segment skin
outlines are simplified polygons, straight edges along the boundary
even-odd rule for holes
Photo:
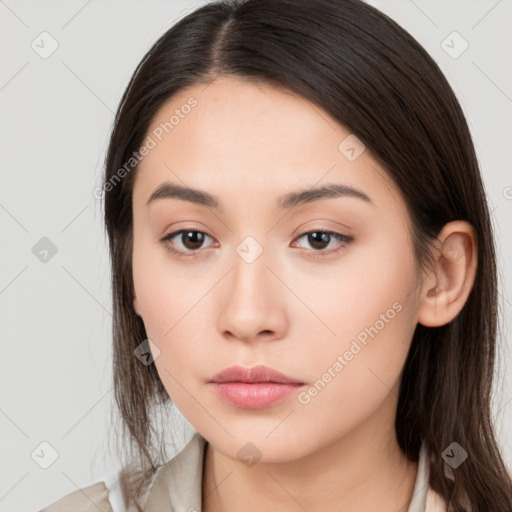
[[[134,307],[143,320],[149,339],[161,350],[155,362],[160,377],[175,405],[197,431],[209,441],[203,477],[203,511],[359,511],[378,510],[395,512],[408,510],[418,466],[407,461],[397,445],[394,423],[401,374],[416,324],[439,326],[451,321],[462,308],[473,285],[476,266],[476,238],[470,223],[454,221],[443,227],[435,246],[436,270],[416,281],[408,215],[397,187],[366,150],[352,162],[337,147],[351,133],[315,105],[289,91],[223,77],[207,85],[197,84],[173,96],[157,113],[147,134],[164,122],[192,96],[199,102],[140,162],[133,190],[134,241],[133,245]],[[312,386],[365,329],[374,325],[396,302],[402,307],[323,388],[305,405],[294,395],[266,409],[250,410],[230,406],[214,393],[208,381],[222,369],[236,364],[247,367],[264,364]],[[352,197],[325,198],[281,212],[275,205],[282,194],[328,183],[344,183],[365,192],[373,203]],[[222,207],[219,211],[176,198],[159,199],[145,206],[153,190],[166,181],[200,189],[218,197]],[[194,246],[179,234],[166,244],[197,255],[178,259],[160,240],[169,233],[195,228],[208,235]],[[321,246],[302,234],[321,229],[355,237],[345,246],[333,237]],[[235,251],[247,236],[253,237],[264,251],[250,264]],[[262,454],[257,463],[249,467],[236,453],[250,441]],[[327,256],[314,258],[321,251]]]

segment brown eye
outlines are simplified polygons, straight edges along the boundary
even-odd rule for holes
[[[184,256],[192,256],[201,249],[206,239],[211,237],[202,231],[191,229],[184,229],[169,234],[160,240],[165,247],[176,254]],[[174,238],[176,241],[171,242]],[[178,246],[176,248],[172,246]]]
[[[332,237],[329,233],[318,231],[312,232],[306,235],[309,243],[310,243],[314,249],[324,249],[328,246],[330,241]]]
[[[302,234],[297,239],[305,238],[312,249],[313,256],[326,256],[343,249],[347,245],[355,239],[349,236],[334,232],[322,230],[314,230]],[[339,246],[331,250],[324,250],[331,245]],[[338,244],[330,244],[333,240]]]
[[[205,237],[204,234],[198,231],[182,231],[180,240],[186,248],[191,250],[195,250],[199,249],[204,242]]]
[[[204,246],[206,239],[215,239],[206,233],[195,229],[182,229],[169,234],[164,237],[160,240],[166,249],[173,253],[178,257],[192,257],[199,255]],[[296,239],[306,238],[311,248],[308,252],[314,257],[318,257],[328,256],[345,248],[355,238],[331,231],[321,230],[314,230],[302,234]],[[332,244],[336,248],[327,250]]]

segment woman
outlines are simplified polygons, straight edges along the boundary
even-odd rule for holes
[[[83,506],[83,510],[216,511],[366,510],[419,512],[436,510],[509,512],[512,508],[512,485],[493,431],[490,408],[497,325],[497,286],[495,253],[489,211],[472,141],[462,110],[440,69],[417,41],[384,14],[358,0],[227,0],[208,4],[188,14],[159,39],[137,67],[119,106],[108,150],[104,180],[106,221],[112,261],[115,396],[132,451],[116,481],[99,482],[44,509],[52,512]],[[174,404],[197,432],[181,452],[168,461],[158,413]]]

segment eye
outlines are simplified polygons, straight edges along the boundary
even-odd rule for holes
[[[213,238],[201,231],[193,229],[183,229],[167,235],[160,240],[166,249],[167,249],[179,257],[186,257],[195,256],[196,254],[203,244],[206,238]],[[186,249],[175,248],[170,244],[168,242],[175,238],[181,242]],[[172,245],[175,245],[174,241]]]
[[[348,244],[354,240],[354,238],[350,236],[330,231],[318,229],[318,230],[308,231],[299,236],[296,240],[300,240],[302,238],[307,237],[306,239],[315,250],[311,251],[313,257],[324,257],[343,250]],[[333,240],[337,243],[337,247],[330,250],[324,250]]]
[[[183,229],[166,235],[160,241],[164,246],[168,250],[178,257],[194,257],[198,255],[206,239],[214,239],[206,233],[195,229]],[[306,237],[313,248],[310,252],[313,257],[324,257],[343,250],[354,238],[350,236],[330,231],[320,229],[302,233],[296,240]],[[325,248],[329,246],[333,240],[337,242],[337,248],[326,251]],[[175,242],[169,243],[176,238],[179,243]],[[178,247],[180,242],[183,248]]]

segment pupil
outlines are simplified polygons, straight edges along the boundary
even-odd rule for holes
[[[192,231],[184,233],[186,235],[187,243],[185,243],[185,246],[190,249],[194,249],[198,248],[202,245],[203,241],[203,234],[199,232],[195,231]],[[191,242],[192,246],[192,247],[189,246],[191,245],[187,242]]]
[[[327,243],[328,245],[328,240],[330,236],[328,233],[322,232],[314,232],[309,235],[310,236],[310,240],[313,239],[312,247],[319,248],[324,248],[323,244]],[[315,236],[319,235],[320,240],[315,240]],[[318,242],[320,245],[320,247],[317,246]]]

